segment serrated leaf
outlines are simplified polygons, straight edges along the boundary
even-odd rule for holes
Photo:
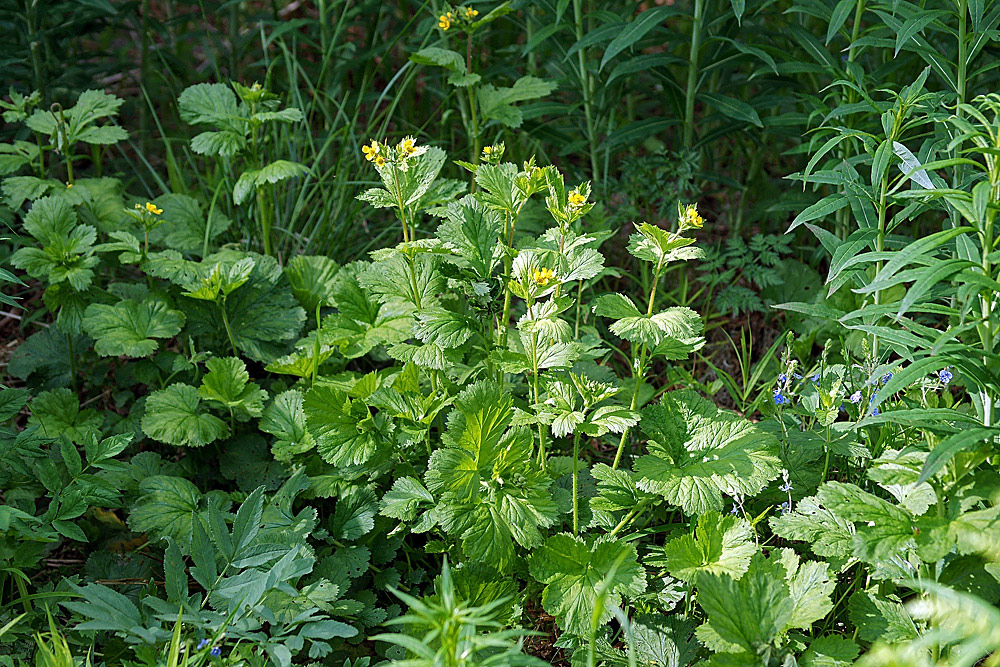
[[[623,596],[637,596],[646,589],[645,571],[638,563],[635,545],[614,541],[585,541],[567,534],[559,534],[551,537],[529,557],[528,563],[532,578],[545,585],[542,596],[542,607],[555,617],[560,628],[571,634],[585,636],[591,632],[592,617],[596,615],[599,626],[607,623],[612,618],[612,609],[621,605]],[[601,610],[596,609],[601,601],[597,591],[603,586],[607,591]],[[614,566],[614,576],[606,580]]]
[[[155,339],[171,338],[179,333],[185,321],[184,313],[172,309],[163,301],[153,298],[148,298],[140,302],[127,299],[112,305],[96,304],[89,305],[84,314],[83,327],[95,340],[94,349],[100,356],[146,357],[157,351],[159,344]]]
[[[743,519],[731,515],[723,516],[714,511],[700,515],[694,533],[673,539],[665,545],[665,565],[670,574],[684,581],[696,583],[700,573],[725,574],[737,580],[748,569],[751,557],[757,550],[749,523]]]
[[[198,390],[199,396],[204,400],[218,403],[233,411],[242,421],[251,416],[261,416],[263,404],[268,394],[256,384],[249,381],[249,374],[243,361],[234,357],[213,357],[206,362],[207,371]]]
[[[780,464],[774,452],[776,440],[747,420],[733,413],[719,410],[712,404],[691,391],[667,393],[659,404],[649,406],[643,410],[640,428],[650,437],[649,454],[638,459],[634,465],[640,489],[661,495],[691,515],[723,509],[722,494],[738,493],[753,496],[762,490],[767,482],[777,477]]]
[[[229,435],[229,428],[227,424],[210,413],[201,406],[201,401],[198,391],[193,387],[180,383],[176,383],[164,389],[153,392],[147,399],[145,410],[141,423],[143,431],[151,437],[171,445],[199,447]]]

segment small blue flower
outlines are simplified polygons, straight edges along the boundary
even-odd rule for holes
[[[871,407],[875,400],[875,396],[872,396],[869,401],[870,411],[869,409],[869,414],[873,416],[878,416],[880,413],[878,407]]]
[[[778,382],[784,384],[787,380],[787,375],[783,373],[778,375]]]
[[[209,639],[201,639],[198,644],[197,646],[197,650],[200,650],[199,651],[203,649],[211,643]]]
[[[210,653],[213,657],[217,657],[221,656],[221,648],[217,646],[211,649]]]
[[[795,379],[800,380],[804,377],[802,375],[798,373],[794,373],[793,376]]]
[[[731,507],[730,514],[734,515],[738,514],[738,508],[736,504],[733,504],[732,509]]]
[[[779,508],[782,514],[783,514],[787,513],[791,511],[790,502],[786,501],[781,504]]]
[[[953,373],[950,371],[945,369],[938,372],[940,382],[945,385],[949,384],[953,378]]]
[[[842,412],[846,412],[845,404],[843,403],[842,403],[839,409],[841,413]]]
[[[780,390],[775,390],[773,396],[774,404],[778,406],[790,403],[787,397],[780,393]]]
[[[882,384],[886,384],[893,376],[893,373],[889,372],[882,376],[881,381],[882,379]]]
[[[785,493],[787,493],[794,489],[790,481],[786,481],[783,486],[780,487],[780,490]]]
[[[859,404],[862,399],[862,394],[860,390],[853,393],[848,399],[854,404]]]
[[[821,376],[818,373],[810,377],[810,380],[815,383],[819,382]]]

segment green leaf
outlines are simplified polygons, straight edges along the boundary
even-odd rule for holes
[[[236,412],[236,416],[242,421],[250,416],[259,417],[263,409],[263,404],[268,394],[256,384],[249,381],[249,374],[244,363],[241,359],[233,357],[220,358],[215,356],[206,362],[207,371],[198,390],[199,396],[204,400],[218,403]]]
[[[30,397],[29,393],[26,389],[6,387],[0,390],[0,422],[6,422],[19,413],[27,404]]]
[[[711,106],[726,116],[762,128],[763,124],[756,110],[747,103],[729,96],[716,93],[700,93],[699,96],[706,101]]]
[[[864,641],[873,642],[880,639],[890,643],[904,642],[918,637],[918,631],[912,619],[898,599],[891,599],[878,594],[873,590],[860,590],[852,595],[848,606],[850,619],[858,630],[858,638]]]
[[[165,389],[153,392],[147,399],[145,411],[141,421],[142,430],[150,437],[171,445],[199,447],[229,435],[229,428],[226,423],[206,411],[200,404],[201,400],[198,391],[194,387],[176,382]]]
[[[656,7],[642,12],[624,27],[609,44],[604,53],[599,68],[599,72],[612,59],[621,52],[633,45],[664,20],[667,14],[672,13],[670,7]]]
[[[786,539],[806,542],[814,553],[818,556],[829,559],[832,564],[841,569],[852,561],[854,536],[855,532],[853,524],[820,504],[815,496],[810,496],[797,502],[793,511],[768,519],[772,529],[777,535]]]
[[[96,231],[92,226],[77,224],[77,216],[71,205],[64,198],[46,197],[35,202],[24,219],[24,230],[37,240],[42,248],[25,247],[15,251],[10,260],[12,265],[25,271],[33,277],[46,279],[51,285],[66,281],[77,291],[87,290],[93,278],[93,269],[99,261],[93,254]]]
[[[286,160],[277,160],[257,170],[252,170],[243,172],[233,188],[233,200],[236,205],[241,205],[252,194],[258,189],[268,184],[274,184],[289,179],[304,175],[309,173],[308,168],[304,165]]]
[[[178,98],[177,104],[181,119],[185,122],[191,124],[209,124],[220,128],[225,127],[232,128],[239,127],[236,121],[242,116],[237,98],[232,89],[224,84],[219,83],[211,84],[205,83],[191,86],[185,89]]]
[[[318,453],[327,462],[338,467],[357,466],[367,463],[375,457],[380,448],[388,447],[388,427],[384,415],[373,416],[365,402],[360,399],[351,399],[346,392],[327,386],[316,386],[305,394],[303,405],[308,430],[316,440]]]
[[[847,667],[854,664],[860,652],[858,645],[849,638],[839,635],[828,635],[818,637],[811,642],[808,648],[802,655],[798,663],[804,667]]]
[[[297,390],[288,390],[276,396],[273,402],[264,409],[259,425],[261,430],[275,436],[275,440],[272,444],[272,451],[275,458],[280,461],[289,461],[296,455],[311,451],[315,446],[315,440],[306,428],[306,418],[303,406],[303,394]]]
[[[203,266],[213,267],[210,274],[191,287],[186,295],[204,302],[185,305],[185,311],[188,315],[188,330],[194,335],[201,337],[214,349],[230,349],[226,332],[226,323],[215,300],[221,295],[226,295],[223,308],[238,351],[255,361],[270,362],[288,353],[305,320],[305,312],[299,305],[281,268],[273,258],[228,251],[224,251],[205,259]]]
[[[776,444],[775,438],[747,420],[733,413],[720,410],[690,390],[667,393],[659,404],[649,406],[643,410],[640,427],[649,437],[649,454],[638,459],[634,467],[638,477],[638,486],[643,490],[661,495],[669,502],[679,506],[688,514],[699,514],[723,508],[722,495],[736,493],[753,496],[759,493],[769,481],[777,478],[780,464],[773,451]]]
[[[470,270],[476,281],[487,281],[491,277],[502,256],[501,247],[498,240],[502,234],[503,224],[498,214],[488,208],[471,196],[465,196],[460,201],[449,204],[445,210],[445,219],[440,225],[436,234],[443,241],[450,244],[457,256],[456,263]],[[481,165],[477,178],[477,182],[487,177],[491,169],[497,169],[491,165]]]
[[[283,464],[273,458],[264,437],[258,433],[247,433],[227,440],[223,446],[224,452],[219,459],[219,470],[225,478],[233,480],[242,491],[251,491],[260,487],[269,491],[275,491],[290,474]]]
[[[403,477],[395,480],[390,490],[386,493],[381,502],[381,513],[386,516],[402,520],[414,520],[422,507],[431,505],[434,501],[433,495],[416,479],[412,477]]]
[[[305,310],[309,313],[313,313],[318,306],[331,306],[334,302],[334,287],[336,275],[339,269],[339,265],[328,257],[317,255],[297,255],[290,260],[284,270],[294,295]]]
[[[519,79],[510,87],[497,88],[490,84],[482,85],[477,92],[477,98],[484,118],[497,120],[504,125],[511,128],[516,128],[520,126],[523,120],[523,113],[513,105],[518,102],[540,98],[549,94],[558,87],[555,83],[546,81],[533,76],[526,76]]]
[[[646,589],[645,571],[638,563],[634,544],[615,541],[583,540],[567,534],[557,534],[547,539],[544,545],[528,558],[529,571],[534,579],[545,585],[542,596],[542,607],[555,617],[560,628],[571,634],[585,637],[591,633],[592,617],[596,616],[600,626],[612,619],[612,609],[622,606],[622,596],[637,596]],[[607,594],[600,599],[598,590],[606,586]],[[614,566],[614,575],[607,579]]]
[[[231,222],[216,206],[208,216],[203,210],[200,203],[191,196],[169,193],[156,198],[153,203],[164,211],[161,217],[164,223],[151,230],[150,237],[151,242],[200,257],[206,246],[210,250],[214,249],[213,241],[230,227]]]
[[[460,536],[465,554],[471,559],[488,561],[498,567],[507,567],[514,558],[514,543],[526,548],[537,547],[542,541],[541,529],[553,525],[558,511],[548,489],[550,480],[533,459],[531,434],[524,428],[508,429],[513,419],[512,398],[492,382],[480,381],[469,386],[455,398],[455,408],[449,416],[443,440],[446,446],[432,453],[425,479],[428,489],[440,499],[435,510],[446,532]]]
[[[139,497],[129,515],[129,526],[136,532],[148,532],[161,537],[171,537],[185,552],[191,543],[193,526],[196,521],[204,524],[208,513],[201,508],[202,494],[193,483],[181,477],[162,475],[155,475],[144,479],[139,484]]]
[[[463,346],[476,332],[472,322],[467,318],[457,313],[438,307],[431,307],[420,310],[417,314],[414,326],[414,335],[425,343],[435,344],[445,348],[457,348]]]
[[[737,580],[748,569],[751,558],[757,549],[749,523],[743,519],[730,515],[723,516],[713,511],[700,516],[694,533],[673,539],[665,545],[665,566],[672,575],[684,581],[696,583],[700,573],[725,574]]]
[[[160,348],[156,338],[166,339],[178,335],[185,321],[185,316],[179,311],[170,309],[166,303],[152,297],[139,302],[127,299],[113,305],[91,304],[84,313],[83,328],[95,339],[94,350],[101,356],[148,357]]]
[[[837,482],[827,482],[818,490],[817,501],[845,520],[857,522],[853,556],[872,564],[889,559],[916,547],[916,528],[909,513],[883,499],[866,492],[854,485]]]
[[[102,414],[94,409],[81,409],[79,399],[69,388],[60,388],[55,390],[40,393],[30,402],[31,414],[28,420],[29,426],[36,426],[46,437],[57,438],[63,436],[75,443],[83,443],[98,432],[104,421]]]
[[[378,502],[374,493],[367,489],[355,488],[338,498],[334,514],[331,521],[331,535],[334,539],[345,540],[357,540],[372,531],[375,525],[374,519],[378,509]]]
[[[828,216],[843,208],[849,204],[848,198],[842,194],[832,194],[809,206],[798,214],[792,222],[786,233],[791,232],[800,225],[814,220]]]
[[[915,484],[922,484],[932,477],[946,465],[958,453],[972,448],[996,436],[998,430],[991,428],[974,428],[963,430],[950,435],[937,444],[929,453]]]
[[[429,65],[442,67],[455,74],[463,75],[467,72],[464,58],[460,53],[451,50],[434,47],[428,47],[411,54],[410,60],[418,64],[425,65]]]
[[[724,574],[705,574],[699,577],[698,601],[708,617],[707,622],[697,630],[699,638],[706,642],[706,637],[711,637],[710,649],[721,650],[728,645],[746,651],[755,652],[757,646],[770,644],[787,626],[794,612],[794,603],[790,596],[785,567],[777,558],[766,558],[758,552],[751,560],[748,571],[737,581]]]

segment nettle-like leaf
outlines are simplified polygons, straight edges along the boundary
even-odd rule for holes
[[[664,546],[666,570],[673,576],[688,582],[696,582],[700,574],[724,574],[736,579],[743,575],[749,567],[750,559],[757,551],[750,524],[744,519],[731,515],[723,516],[713,510],[700,516],[694,533],[675,538]]]
[[[694,349],[702,340],[703,321],[695,311],[686,307],[672,307],[646,317],[629,298],[620,294],[608,294],[597,297],[592,308],[595,314],[616,320],[609,327],[612,332],[630,342],[644,344],[655,350],[658,346],[669,342]]]
[[[113,144],[127,139],[128,133],[118,125],[99,125],[98,121],[116,116],[124,100],[98,90],[88,90],[81,93],[74,106],[62,112],[61,116],[65,121],[64,125],[52,110],[36,110],[26,121],[26,125],[34,131],[48,136],[61,154],[71,154],[77,141],[92,144]]]
[[[445,531],[461,538],[464,553],[473,560],[488,561],[498,567],[506,567],[512,561],[516,544],[526,548],[537,547],[542,541],[541,529],[553,525],[557,516],[557,509],[549,491],[550,481],[533,460],[531,434],[524,428],[509,428],[513,418],[512,398],[492,382],[480,381],[463,390],[455,400],[455,408],[449,415],[446,433],[442,436],[446,446],[432,453],[425,479],[428,488],[439,499],[434,511]]]
[[[867,563],[877,565],[904,558],[912,549],[926,562],[935,562],[955,548],[955,541],[950,533],[947,519],[934,516],[919,517],[912,514],[903,506],[896,505],[863,490],[855,485],[836,482],[827,482],[817,491],[816,502],[844,520],[854,522],[853,556]]]
[[[534,579],[545,585],[542,597],[543,608],[556,619],[561,629],[571,634],[585,636],[590,635],[592,619],[599,607],[598,622],[601,626],[611,620],[613,608],[621,606],[623,596],[637,596],[646,590],[645,572],[638,562],[636,548],[630,543],[590,539],[586,540],[566,534],[559,534],[548,538],[543,546],[535,551],[528,560],[530,573]],[[599,591],[603,589],[607,591],[602,601]]]
[[[320,255],[298,255],[290,259],[284,270],[292,289],[293,293],[307,313],[313,313],[318,306],[332,306],[335,302],[335,279],[340,266],[330,258]]]
[[[881,595],[874,589],[859,590],[852,595],[848,607],[850,620],[858,629],[858,638],[864,641],[873,642],[880,639],[893,644],[910,640],[918,637],[919,631],[913,619],[898,598],[894,595],[888,597]]]
[[[391,488],[382,499],[380,513],[386,516],[402,520],[411,521],[415,519],[422,508],[428,508],[434,504],[434,497],[424,486],[420,481],[412,477],[403,477],[395,480]]]
[[[171,309],[164,301],[153,298],[146,298],[142,302],[126,299],[112,305],[94,304],[88,306],[84,314],[83,327],[95,340],[94,350],[101,356],[147,357],[157,351],[159,344],[155,339],[168,339],[179,333],[185,321],[184,313]]]
[[[192,141],[192,148],[196,153],[209,155],[232,156],[240,152],[246,147],[249,125],[243,118],[244,114],[236,95],[231,88],[222,83],[209,84],[205,83],[191,86],[185,89],[178,98],[178,108],[182,121],[191,124],[205,124],[213,126],[218,131],[208,131],[195,136]]]
[[[694,239],[684,237],[645,222],[636,224],[636,232],[630,236],[628,249],[631,254],[641,260],[657,264],[664,265],[672,261],[677,261],[700,258],[705,255],[701,249],[693,247]]]
[[[74,290],[83,291],[89,288],[94,275],[93,270],[100,260],[93,254],[97,231],[90,225],[78,225],[76,212],[67,201],[56,197],[46,197],[36,201],[24,219],[24,229],[42,246],[20,248],[10,258],[12,265],[27,272],[31,277],[44,279],[51,284],[58,284],[64,281],[70,284]]]
[[[244,203],[256,190],[265,186],[308,174],[310,170],[304,165],[286,160],[277,160],[257,170],[250,170],[243,172],[233,188],[233,199],[236,206]]]
[[[180,477],[165,475],[155,475],[143,479],[139,485],[139,497],[129,514],[128,525],[137,532],[147,532],[160,537],[171,537],[186,551],[192,542],[192,533],[195,522],[200,522],[202,529],[206,529],[210,505],[215,505],[216,511],[225,512],[230,504],[221,493],[204,496],[192,482]]]
[[[614,469],[604,463],[597,463],[589,470],[596,482],[597,494],[589,500],[595,523],[610,529],[617,525],[620,514],[632,511],[640,503],[649,503],[658,498],[657,494],[652,494],[642,490],[636,485],[634,473],[626,469]]]
[[[411,54],[410,60],[418,64],[443,67],[450,72],[447,82],[457,87],[466,87],[478,83],[481,77],[477,74],[467,72],[465,60],[460,53],[450,50],[437,47],[428,47]]]
[[[518,128],[523,121],[523,112],[514,105],[519,102],[541,98],[555,90],[558,85],[554,82],[547,81],[531,76],[524,76],[516,81],[511,87],[503,87],[497,88],[490,84],[483,85],[477,92],[477,97],[481,112],[485,118],[497,120],[504,125],[511,128]]]
[[[498,214],[481,203],[470,195],[448,205],[445,210],[445,220],[440,224],[436,233],[438,238],[454,250],[455,256],[454,261],[462,267],[468,269],[473,280],[484,282],[490,279],[502,257],[502,250],[499,240],[503,231],[503,222]]]
[[[407,340],[412,334],[412,306],[396,303],[382,304],[360,285],[360,277],[367,269],[368,265],[360,262],[343,266],[334,280],[333,295],[337,312],[325,318],[320,331],[321,344],[339,347],[341,354],[350,359],[363,356],[379,345],[389,345]]]
[[[223,453],[219,459],[220,471],[225,478],[235,480],[241,490],[250,491],[262,487],[270,492],[277,489],[288,476],[288,471],[283,464],[272,457],[265,439],[261,434],[251,432],[230,439],[222,445]]]
[[[650,439],[648,444],[649,454],[639,458],[634,465],[640,489],[661,495],[669,502],[682,508],[685,513],[696,514],[723,509],[723,494],[741,493],[748,496],[756,495],[779,474],[780,461],[774,452],[776,439],[747,420],[731,412],[719,410],[715,405],[690,390],[667,393],[660,403],[646,407],[642,412],[640,427]]]
[[[180,383],[175,383],[162,390],[155,391],[148,397],[141,423],[143,431],[150,437],[171,445],[199,447],[229,436],[229,428],[227,424],[210,413],[202,405],[198,390],[191,386]]]
[[[311,389],[305,394],[303,407],[309,432],[315,438],[317,451],[324,460],[339,468],[357,468],[365,464],[372,469],[387,458],[391,446],[391,424],[383,413],[373,414],[363,399],[351,397],[344,391],[328,386],[318,386]],[[363,470],[357,470],[355,474],[361,474]]]
[[[289,461],[296,455],[310,451],[316,444],[314,439],[306,427],[306,417],[303,405],[303,393],[297,390],[288,390],[276,396],[273,402],[265,408],[259,425],[261,430],[276,437],[272,445],[272,453],[278,461]]]
[[[725,574],[701,574],[698,580],[698,601],[707,614],[707,622],[697,629],[698,638],[715,652],[757,655],[762,646],[773,645],[791,629],[808,630],[812,623],[822,618],[834,608],[831,596],[836,584],[829,576],[827,563],[817,562],[800,563],[798,558],[789,548],[772,552],[769,558],[758,552],[751,558],[747,571],[737,580]]]
[[[775,534],[786,539],[806,542],[816,555],[828,560],[833,567],[842,571],[853,561],[853,542],[855,534],[854,524],[821,505],[815,497],[807,497],[797,502],[793,511],[769,518],[770,525]]]
[[[209,257],[202,263],[206,274],[197,284],[189,286],[188,296],[195,300],[183,305],[188,317],[188,329],[192,334],[206,338],[213,349],[229,349],[229,343],[226,334],[226,323],[215,301],[222,293],[225,297],[223,307],[238,350],[250,359],[261,362],[270,362],[286,354],[299,333],[305,320],[305,312],[298,303],[278,262],[270,257],[229,251],[225,251]]]
[[[163,222],[150,232],[150,242],[200,257],[205,250],[212,251],[216,247],[214,241],[230,227],[231,221],[218,208],[214,208],[210,215],[203,211],[202,206],[195,198],[186,195],[169,193],[156,198],[153,203],[164,212],[161,215]]]
[[[200,397],[204,400],[220,404],[232,411],[237,418],[244,421],[250,417],[259,417],[263,409],[263,404],[268,394],[256,384],[249,381],[249,374],[243,361],[234,357],[208,359],[206,363],[207,372],[198,391]]]
[[[29,426],[36,426],[41,434],[53,438],[65,437],[77,444],[87,441],[94,433],[99,431],[103,423],[103,416],[99,411],[92,409],[81,409],[79,398],[69,388],[60,388],[55,390],[38,394],[30,403],[31,415],[28,420]]]

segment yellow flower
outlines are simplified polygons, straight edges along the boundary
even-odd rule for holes
[[[679,217],[679,227],[682,231],[690,229],[701,229],[704,224],[704,218],[698,213],[696,204],[688,204],[682,211]]]
[[[438,26],[442,31],[447,31],[451,27],[450,12],[448,14],[444,14],[439,17],[439,21]]]
[[[418,150],[415,144],[415,140],[411,137],[406,137],[399,143],[398,150],[405,157],[413,156]]]
[[[466,18],[470,20],[478,16],[479,12],[471,7],[467,7],[464,9]]]
[[[568,198],[568,203],[571,208],[577,208],[583,206],[586,202],[586,197],[577,190],[574,189],[569,193]]]
[[[150,202],[146,202],[145,206],[145,210],[155,215],[160,215],[164,211],[160,208],[159,208]]]
[[[374,160],[376,165],[379,167],[383,167],[386,163],[385,157],[381,156],[377,156]]]
[[[556,278],[553,270],[548,268],[540,268],[532,271],[531,278],[538,286],[543,287],[547,285]]]
[[[67,190],[68,189],[73,187],[73,183],[67,183],[66,186]]]
[[[367,161],[373,161],[379,153],[380,148],[378,144],[375,140],[372,140],[371,145],[366,145],[362,147],[362,151]]]
[[[487,146],[483,148],[483,154],[488,156],[489,155],[493,152],[493,150],[492,146]]]

